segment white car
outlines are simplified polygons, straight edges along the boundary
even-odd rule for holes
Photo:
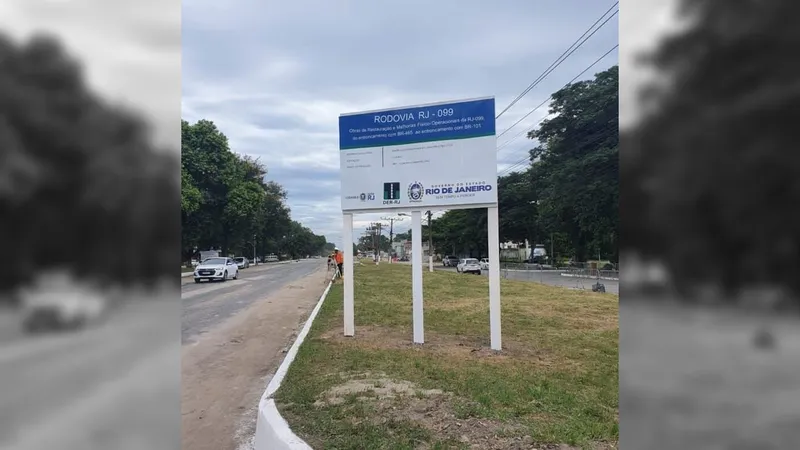
[[[244,257],[237,257],[233,259],[236,263],[239,270],[245,269],[250,267],[250,263],[248,258]]]
[[[21,301],[23,321],[23,326],[26,332],[33,333],[62,330],[72,330],[81,328],[91,322],[101,320],[107,311],[108,300],[98,289],[86,283],[78,281],[64,273],[47,273],[39,277],[34,285],[23,289],[19,294]]]
[[[195,282],[198,283],[202,280],[216,281],[225,281],[229,279],[237,280],[239,268],[234,259],[223,257],[212,257],[203,261],[195,268],[194,275]]]
[[[478,260],[473,258],[467,258],[465,259],[461,259],[459,263],[456,268],[458,273],[474,273],[480,275],[481,273],[481,266]]]
[[[488,258],[482,258],[480,261],[480,266],[482,270],[489,270],[489,262]]]

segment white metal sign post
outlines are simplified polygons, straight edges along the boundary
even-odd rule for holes
[[[423,301],[423,274],[422,265],[423,257],[422,252],[421,219],[421,211],[413,211],[412,214],[412,305],[413,327],[413,341],[416,345],[424,343],[424,324]]]
[[[499,221],[498,206],[487,208],[488,241],[489,245],[488,255],[489,259],[489,299],[490,321],[490,345],[493,350],[501,350],[501,305],[500,301],[499,238]]]
[[[352,249],[353,245],[353,240],[352,236],[353,230],[353,214],[343,214],[343,231],[342,242],[343,248],[341,250],[344,254],[344,262],[343,266],[344,270],[343,279],[343,291],[344,327],[344,332],[345,336],[351,337],[355,334],[354,318],[354,292],[353,279],[354,257]]]
[[[413,337],[415,343],[424,343],[423,285],[422,281],[423,265],[421,225],[422,210],[439,210],[488,208],[491,348],[501,350],[500,329],[499,232],[497,212],[497,192],[495,103],[494,98],[482,98],[340,115],[339,119],[340,169],[342,194],[344,265],[344,327],[346,336],[354,336],[354,300],[352,269],[352,234],[353,214],[383,212],[412,213],[412,275]]]

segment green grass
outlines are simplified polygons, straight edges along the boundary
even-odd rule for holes
[[[469,448],[470,444],[485,448],[503,448],[502,442],[564,443],[581,447],[618,440],[618,297],[510,280],[501,280],[503,353],[489,352],[488,280],[484,277],[443,272],[424,273],[426,343],[421,347],[411,345],[411,268],[407,265],[357,266],[355,273],[356,337],[346,339],[342,334],[342,284],[335,284],[276,397],[279,408],[295,432],[315,448],[336,449],[383,449],[448,448]],[[413,382],[413,394],[384,398],[374,392],[382,390],[387,382]],[[319,399],[332,398],[331,389],[353,381],[367,385],[367,393],[341,393],[335,402],[318,403]],[[427,388],[444,391],[445,395],[425,395]]]

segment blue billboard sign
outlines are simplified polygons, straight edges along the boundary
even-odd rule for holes
[[[344,114],[339,117],[339,128],[340,150],[381,147],[437,141],[475,138],[495,135],[495,102],[493,98],[419,106],[352,114]]]

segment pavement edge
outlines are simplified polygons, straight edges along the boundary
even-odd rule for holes
[[[591,279],[597,279],[599,278],[586,275],[574,274],[565,273],[561,273],[561,276],[566,277],[578,278]],[[601,276],[599,279],[603,280],[612,281],[620,281],[619,277],[605,277]]]
[[[279,388],[298,352],[331,288],[333,282],[329,282],[327,286],[284,359],[269,383],[259,403],[254,444],[254,450],[313,450],[310,446],[297,436],[293,432],[286,421],[280,414],[272,397]]]
[[[181,274],[181,278],[193,277],[194,271],[191,272],[185,272]],[[278,262],[270,265],[284,264],[287,264],[293,261],[281,261],[283,262]],[[265,265],[265,263],[261,263],[261,265]],[[266,265],[269,265],[271,263],[266,263]]]

